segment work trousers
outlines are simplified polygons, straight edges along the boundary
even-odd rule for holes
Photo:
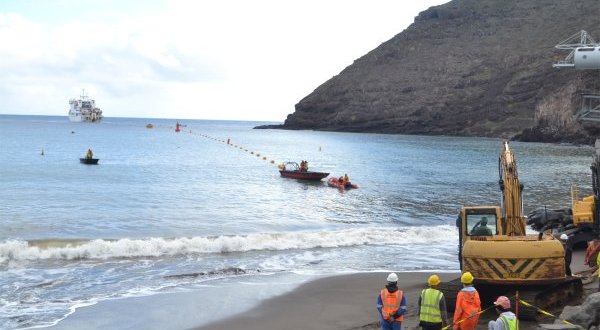
[[[397,322],[389,323],[382,318],[380,316],[381,328],[383,330],[401,330],[401,322]]]
[[[424,322],[422,321],[418,324],[421,326],[422,330],[441,330],[442,328],[442,323],[436,323]]]

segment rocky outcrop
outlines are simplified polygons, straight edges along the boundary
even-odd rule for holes
[[[449,3],[431,8],[419,14],[407,29],[357,60],[338,75],[325,82],[295,106],[295,112],[286,118],[283,128],[339,131],[508,137],[518,136],[524,140],[588,140],[591,134],[572,117],[580,105],[579,93],[591,90],[600,90],[599,72],[552,68],[552,62],[565,57],[568,53],[553,48],[559,41],[583,29],[600,39],[600,27],[593,18],[600,16],[598,0],[565,1],[559,0],[454,0]]]
[[[580,326],[586,329],[588,329],[593,326],[598,327],[600,324],[600,293],[593,293],[587,297],[582,305],[578,306],[566,306],[561,314],[559,318],[562,320],[566,320],[572,323]]]

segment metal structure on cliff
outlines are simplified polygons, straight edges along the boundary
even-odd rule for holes
[[[581,31],[562,41],[554,48],[565,50],[570,50],[569,55],[563,60],[552,65],[556,68],[574,68],[580,70],[600,70],[600,43],[598,43],[584,30]],[[582,107],[576,115],[577,120],[581,122],[600,122],[600,94],[592,93],[584,93],[582,96]]]
[[[600,44],[595,41],[585,30],[581,30],[581,31],[562,41],[554,47],[554,48],[565,50],[570,50],[569,54],[565,59],[553,64],[553,67],[558,68],[573,68],[581,70],[592,69],[600,69]]]

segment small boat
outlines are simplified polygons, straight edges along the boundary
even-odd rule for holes
[[[80,163],[84,164],[93,165],[97,165],[99,160],[98,158],[80,158]]]
[[[321,172],[305,171],[301,171],[299,165],[294,162],[287,162],[279,166],[281,167],[279,171],[282,177],[291,178],[295,179],[302,180],[318,181],[328,176],[330,173]]]
[[[343,184],[337,179],[339,178],[331,178],[328,180],[328,184],[330,187],[334,187],[337,188],[341,190],[352,189],[357,189],[358,187],[358,185],[350,183],[350,182]]]

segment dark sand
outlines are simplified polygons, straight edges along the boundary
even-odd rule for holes
[[[378,313],[375,308],[379,290],[385,285],[387,273],[361,273],[357,274],[346,275],[323,278],[307,283],[288,293],[265,301],[249,311],[241,314],[231,310],[231,318],[200,327],[195,330],[220,329],[237,330],[318,329],[341,329],[345,330],[358,329],[379,329]],[[407,316],[402,329],[416,329],[418,321],[416,316],[418,297],[421,291],[425,286],[427,278],[433,273],[425,272],[399,273],[399,286],[406,296],[407,302]],[[583,265],[583,257],[584,251],[577,251],[573,257],[572,268],[575,272],[585,269]],[[492,311],[482,314],[479,322],[478,329],[487,329],[487,324],[489,320],[495,319],[495,313]],[[438,273],[443,282],[458,278],[459,273]],[[523,330],[536,329],[536,324],[532,322],[522,322],[520,328]],[[597,281],[587,287],[590,290],[597,288]],[[546,323],[552,323],[551,319]]]

